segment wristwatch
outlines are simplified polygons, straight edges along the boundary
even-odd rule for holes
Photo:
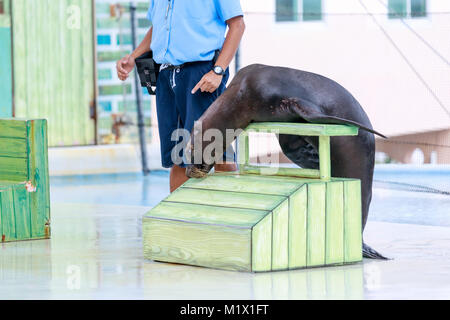
[[[225,73],[225,69],[224,71],[223,68],[219,66],[215,66],[213,69],[213,72],[218,75],[224,76],[226,72]]]

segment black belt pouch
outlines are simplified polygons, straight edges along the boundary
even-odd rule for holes
[[[149,51],[135,60],[137,69],[141,83],[141,87],[146,87],[150,95],[154,95],[156,94],[153,88],[154,86],[156,89],[157,80],[159,73],[161,65],[156,63],[153,58],[153,52]]]

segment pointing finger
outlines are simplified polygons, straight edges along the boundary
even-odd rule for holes
[[[203,84],[204,84],[204,80],[202,79],[194,88],[191,93],[194,94],[201,88],[202,88]]]

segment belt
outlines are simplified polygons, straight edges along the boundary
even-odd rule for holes
[[[180,65],[164,64],[161,65],[160,71],[167,70],[172,70],[182,68],[187,66],[196,64],[200,63],[211,62],[209,61],[197,61],[193,62],[188,62]]]
[[[199,64],[197,63],[211,62],[209,61],[196,61],[192,62],[187,62],[183,64],[179,65],[166,64],[162,64],[160,68],[160,71],[165,70],[172,70],[182,68],[190,65]],[[218,58],[220,54],[220,50],[216,50],[215,53],[214,59],[212,60],[214,64],[216,63]]]

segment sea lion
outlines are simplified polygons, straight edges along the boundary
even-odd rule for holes
[[[237,74],[227,89],[210,107],[199,120],[202,125],[202,133],[211,128],[219,129],[224,136],[227,129],[244,129],[252,122],[303,122],[333,124],[349,124],[357,126],[361,129],[356,137],[331,137],[331,168],[333,177],[353,178],[362,180],[362,221],[363,231],[366,224],[372,195],[372,184],[375,159],[375,141],[374,134],[385,136],[373,130],[370,120],[358,101],[344,88],[336,82],[321,75],[295,69],[254,64],[244,68]],[[296,164],[304,168],[319,169],[318,150],[318,137],[279,135],[278,139],[282,150],[287,157]],[[199,179],[209,173],[213,166],[204,163],[187,166],[186,176]],[[363,243],[363,255],[368,258],[381,259],[386,258]],[[199,133],[194,129],[191,135],[191,155],[195,147],[193,143]],[[224,143],[224,150],[228,147]]]

